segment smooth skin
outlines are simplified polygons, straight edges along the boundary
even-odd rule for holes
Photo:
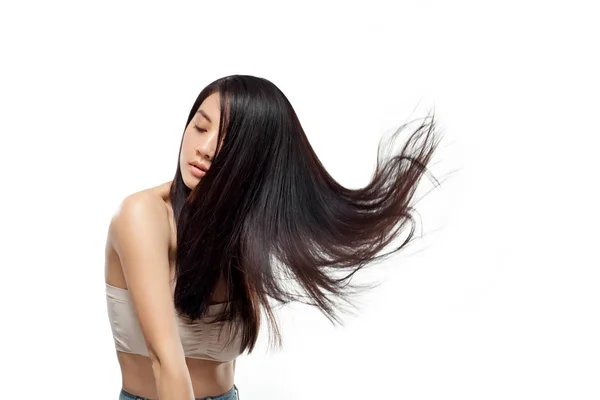
[[[157,186],[131,194],[124,199],[110,221],[105,252],[105,279],[108,284],[129,290],[147,346],[149,357],[116,351],[122,374],[122,386],[128,392],[147,398],[166,400],[191,400],[195,398],[220,395],[228,391],[234,384],[235,361],[225,363],[208,360],[186,358],[179,337],[171,281],[174,277],[176,248],[176,226],[169,192],[172,180]],[[219,94],[216,93],[206,98],[185,131],[179,160],[184,182],[191,190],[197,185],[200,179],[191,173],[190,162],[197,161],[209,166],[217,150],[217,136],[220,113]],[[220,281],[213,296],[212,304],[227,301],[225,283]]]

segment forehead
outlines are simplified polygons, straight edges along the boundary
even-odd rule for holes
[[[205,115],[212,123],[218,123],[220,115],[220,97],[218,92],[216,92],[207,97],[202,103],[198,109],[197,113],[201,115]]]

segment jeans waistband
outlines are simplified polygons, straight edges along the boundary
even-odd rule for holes
[[[239,391],[235,383],[230,390],[223,394],[216,396],[210,396],[199,398],[194,399],[196,400],[239,400]],[[130,393],[121,388],[119,400],[152,400],[147,398],[138,396]]]

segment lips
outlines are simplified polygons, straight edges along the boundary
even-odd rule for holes
[[[197,168],[206,172],[208,171],[208,167],[205,165],[196,161],[194,161],[189,164]]]
[[[202,178],[206,173],[207,172],[197,167],[193,164],[190,164],[190,171],[195,177]]]

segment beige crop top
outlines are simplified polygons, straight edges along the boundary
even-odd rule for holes
[[[242,340],[239,335],[233,340],[231,345],[226,347],[228,330],[224,328],[220,339],[219,336],[219,328],[224,323],[208,324],[202,319],[191,323],[184,318],[178,315],[178,328],[184,352],[186,357],[226,362],[234,360],[240,354],[239,349]],[[112,286],[106,283],[107,308],[116,349],[123,352],[148,356],[148,352],[137,315],[128,290]],[[209,305],[207,317],[213,317],[225,307],[226,303]]]

